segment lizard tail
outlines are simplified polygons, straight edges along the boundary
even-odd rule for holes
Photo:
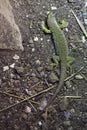
[[[50,106],[53,102],[60,91],[61,87],[63,86],[66,73],[66,66],[62,66],[64,67],[61,67],[61,72],[60,79],[58,87],[55,92],[51,99],[49,100],[47,104],[44,108],[44,110]]]

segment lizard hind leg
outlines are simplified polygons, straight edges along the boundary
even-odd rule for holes
[[[74,57],[70,56],[68,56],[67,59],[67,67],[71,75],[72,71],[72,66],[70,66],[74,63],[75,59]]]
[[[52,68],[57,67],[59,63],[59,56],[57,55],[53,55],[52,58],[52,62],[54,62],[50,64]]]

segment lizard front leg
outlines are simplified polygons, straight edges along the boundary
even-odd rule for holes
[[[50,34],[51,32],[45,25],[44,21],[42,21],[41,25],[41,29],[46,33]]]

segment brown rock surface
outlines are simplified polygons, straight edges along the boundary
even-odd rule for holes
[[[15,50],[23,50],[22,41],[22,39],[20,31],[16,23],[15,22],[14,16],[12,12],[12,6],[10,4],[9,0],[0,0],[0,49],[4,49]]]

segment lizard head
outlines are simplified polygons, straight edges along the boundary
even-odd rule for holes
[[[48,15],[48,19],[52,19],[52,16],[54,19],[54,14],[51,12],[49,12]]]
[[[49,29],[51,26],[51,28],[55,26],[53,25],[57,25],[56,19],[53,13],[51,12],[49,12],[47,20],[48,25]]]

